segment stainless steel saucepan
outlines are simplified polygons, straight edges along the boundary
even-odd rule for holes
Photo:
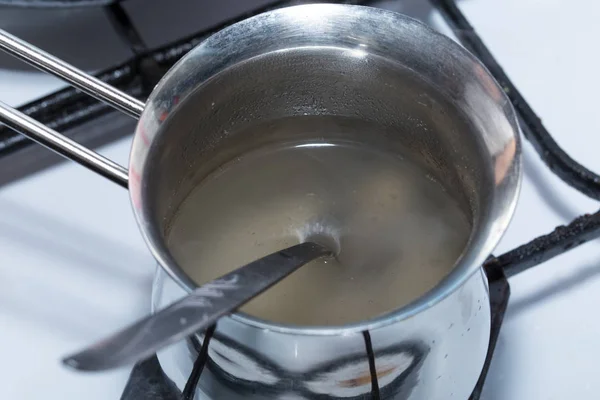
[[[153,306],[159,309],[197,286],[175,262],[164,235],[179,205],[196,185],[203,173],[252,148],[295,134],[293,127],[246,137],[240,134],[244,125],[302,115],[352,116],[382,128],[360,135],[360,141],[382,143],[389,149],[406,148],[424,162],[439,181],[453,190],[473,224],[469,242],[451,272],[428,293],[389,314],[351,325],[307,328],[274,324],[239,313],[220,319],[209,349],[210,362],[200,381],[199,389],[212,398],[300,398],[339,399],[362,398],[371,391],[373,379],[377,380],[383,399],[466,399],[477,381],[486,356],[490,330],[490,313],[487,284],[481,266],[505,231],[517,200],[520,180],[520,145],[517,118],[506,96],[482,64],[458,44],[417,21],[399,14],[368,7],[318,4],[292,7],[264,13],[223,29],[196,46],[165,75],[144,104],[31,47],[3,32],[0,36],[0,48],[70,81],[73,85],[139,119],[133,141],[128,171],[4,105],[0,106],[0,121],[129,189],[133,211],[143,236],[161,268],[156,281]],[[159,355],[162,367],[181,388],[190,373],[195,349],[189,340]],[[414,82],[427,82],[427,92]],[[365,348],[372,349],[371,361]],[[202,332],[194,340],[202,342]]]

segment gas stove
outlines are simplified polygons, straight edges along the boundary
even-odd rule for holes
[[[518,112],[524,135],[524,182],[516,214],[504,238],[486,266],[490,280],[494,317],[489,361],[472,398],[485,400],[565,398],[593,399],[600,390],[594,369],[600,350],[596,344],[600,323],[592,317],[600,297],[600,242],[578,245],[600,236],[600,216],[596,214],[600,192],[600,179],[581,165],[600,172],[600,161],[595,154],[600,142],[594,134],[600,127],[593,106],[600,84],[593,80],[598,57],[592,50],[600,31],[596,23],[600,14],[600,4],[579,0],[566,5],[551,1],[509,0],[502,2],[431,0],[351,1],[386,8],[418,18],[460,42],[482,60],[505,89]],[[155,264],[138,232],[125,191],[74,164],[61,162],[57,156],[4,128],[0,128],[0,249],[0,311],[2,371],[6,384],[0,388],[0,398],[101,399],[188,398],[193,389],[179,391],[162,373],[155,357],[132,368],[90,375],[65,370],[59,363],[61,357],[148,313]],[[96,71],[103,79],[136,96],[144,98],[162,73],[204,36],[237,20],[273,7],[293,4],[287,1],[178,1],[46,1],[2,1],[0,16],[1,27],[88,71]],[[52,77],[35,71],[0,53],[0,91],[2,100],[17,106],[39,120],[121,163],[126,164],[134,123]],[[195,375],[188,378],[192,387],[206,360],[198,358]]]

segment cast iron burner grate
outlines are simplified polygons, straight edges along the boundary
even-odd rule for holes
[[[442,15],[462,44],[482,61],[504,89],[517,112],[525,138],[531,142],[542,159],[555,174],[572,187],[593,199],[600,200],[600,177],[577,162],[561,149],[496,61],[453,0],[429,0]],[[600,211],[578,217],[568,225],[558,227],[552,232],[497,257],[490,257],[484,266],[489,280],[492,317],[491,338],[486,361],[478,382],[469,400],[479,400],[492,358],[510,295],[510,289],[507,278],[550,259],[588,241],[600,237]],[[240,20],[268,10],[301,2],[285,0],[278,1],[157,49],[151,50],[147,48],[120,2],[100,1],[95,3],[104,6],[115,30],[131,50],[134,57],[125,63],[112,67],[97,75],[101,80],[136,97],[145,98],[166,70],[206,36]],[[146,399],[187,400],[192,398],[201,374],[207,364],[210,369],[210,359],[207,352],[212,332],[209,328],[202,345],[196,343],[198,356],[183,393],[162,373],[156,356],[135,366],[121,399],[126,400]],[[23,106],[20,110],[49,127],[62,132],[96,120],[109,113],[112,109],[72,88],[66,88]],[[0,130],[0,160],[16,154],[22,149],[33,146],[30,140],[1,125]],[[385,396],[379,390],[369,333],[364,332],[365,348],[371,372],[371,398],[378,399]],[[328,1],[347,4],[373,5],[377,0]],[[63,5],[70,2],[54,1]]]

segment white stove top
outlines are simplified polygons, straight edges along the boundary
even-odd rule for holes
[[[118,399],[128,378],[128,369],[96,374],[73,373],[60,365],[59,358],[148,313],[154,263],[139,235],[130,208],[126,191],[72,163],[66,163],[0,188],[0,374],[0,399]],[[540,399],[596,399],[600,390],[596,364],[600,356],[600,319],[595,318],[600,300],[600,241],[594,241],[510,279],[512,295],[482,399],[491,400]],[[507,72],[563,148],[587,167],[600,172],[600,120],[597,108],[600,83],[597,77],[600,2],[573,0],[568,3],[554,0],[506,0],[499,2],[472,0],[459,2],[462,9]],[[546,168],[528,142],[524,142],[524,185],[514,220],[495,254],[501,254],[578,216],[598,209],[598,204],[565,185]],[[0,63],[0,97],[15,106],[60,86],[55,79],[39,73],[16,71]],[[100,149],[101,153],[125,165],[130,144],[130,137]],[[428,15],[434,26],[444,26],[438,13]],[[419,6],[417,0],[400,0],[408,10]]]

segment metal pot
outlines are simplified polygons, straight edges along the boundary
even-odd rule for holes
[[[212,398],[312,398],[335,399],[361,398],[371,392],[375,377],[383,398],[404,399],[467,398],[476,383],[486,356],[490,330],[490,314],[487,283],[481,267],[506,229],[516,203],[520,179],[520,152],[519,129],[511,104],[484,66],[462,47],[419,22],[399,14],[368,7],[333,5],[305,5],[268,12],[228,27],[205,40],[183,57],[161,80],[143,108],[132,145],[128,182],[134,213],[147,244],[160,265],[154,289],[153,308],[157,310],[196,287],[170,253],[164,236],[178,206],[208,170],[249,149],[294,133],[293,129],[249,137],[238,135],[240,125],[293,116],[314,115],[350,116],[381,125],[381,132],[365,132],[360,139],[393,149],[401,146],[418,156],[444,185],[452,189],[472,221],[472,232],[467,246],[452,270],[437,286],[408,305],[382,316],[352,325],[308,328],[278,325],[238,313],[220,320],[209,350],[210,362],[197,389]],[[165,372],[183,389],[203,337],[199,333],[195,339],[172,347],[158,355]],[[140,106],[95,86],[35,60],[12,46],[12,52],[70,79],[79,86],[135,115]],[[124,180],[117,167],[93,155],[78,156],[51,140],[44,143],[122,184]],[[56,133],[8,112],[6,106],[2,108],[2,121],[40,141],[40,129],[51,137]],[[370,375],[370,361],[377,374]]]

